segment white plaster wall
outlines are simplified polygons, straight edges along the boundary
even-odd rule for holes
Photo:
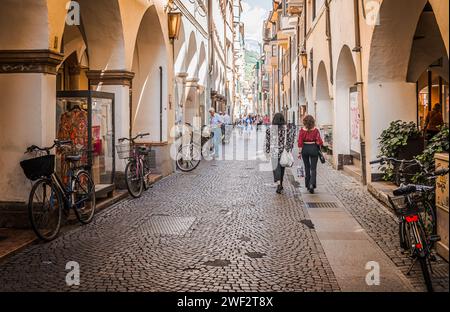
[[[2,97],[0,104],[1,111],[0,118],[0,201],[26,201],[31,187],[18,163],[25,158],[24,152],[28,146],[34,145],[43,146],[50,146],[55,138],[56,120],[56,80],[55,76],[39,74],[2,74],[0,78],[0,93]]]
[[[366,122],[366,135],[368,151],[367,158],[373,161],[378,154],[378,145],[377,138],[381,135],[382,131],[388,127],[391,121],[400,120],[408,122],[412,121],[416,122],[416,85],[412,83],[400,82],[388,82],[382,83],[374,82],[368,84],[368,108]]]

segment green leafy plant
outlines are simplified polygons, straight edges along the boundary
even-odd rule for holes
[[[396,158],[401,148],[406,146],[409,139],[420,136],[420,132],[414,122],[404,122],[400,120],[391,122],[388,128],[383,131],[381,135],[378,139],[380,148],[380,154],[376,157],[383,157],[381,156]],[[394,177],[394,168],[389,164],[385,164],[380,167],[380,169],[384,174],[383,179],[386,181],[392,181]]]
[[[449,127],[447,123],[446,125],[442,126],[439,133],[434,136],[430,141],[423,153],[417,156],[416,158],[424,167],[430,173],[435,171],[435,154],[449,152]],[[423,184],[428,182],[426,178],[423,173],[419,172],[414,176],[413,181],[419,184]]]

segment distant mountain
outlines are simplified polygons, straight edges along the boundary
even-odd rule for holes
[[[245,48],[246,50],[255,52],[259,55],[261,52],[260,42],[256,41],[258,40],[250,39],[246,39],[245,42]]]
[[[255,66],[259,58],[259,53],[255,51],[246,49],[245,54],[245,77],[248,82],[252,82],[254,80],[255,74]]]

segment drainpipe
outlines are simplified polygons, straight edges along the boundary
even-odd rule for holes
[[[329,56],[330,60],[330,81],[333,86],[334,83],[334,79],[333,75],[334,75],[332,45],[331,24],[330,4],[330,0],[326,0],[325,2],[326,8],[326,35],[328,43]]]
[[[363,183],[365,185],[367,185],[367,169],[366,162],[367,158],[366,151],[365,121],[364,98],[363,73],[362,67],[361,38],[360,21],[359,4],[359,0],[354,0],[354,13],[355,35],[355,47],[353,50],[353,52],[357,53],[357,57],[359,62],[359,78],[356,84],[359,92],[359,100],[360,122],[360,137],[361,159]]]
[[[163,70],[162,66],[159,67],[160,75],[160,142],[164,141],[163,140]]]

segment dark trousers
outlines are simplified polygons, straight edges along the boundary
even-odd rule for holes
[[[305,167],[305,184],[308,189],[311,186],[316,189],[317,181],[317,167],[319,155],[319,147],[314,144],[305,144],[302,150],[302,157]]]
[[[283,185],[284,176],[285,172],[285,168],[280,165],[280,158],[272,158],[272,166],[273,170],[274,180],[275,183],[279,181],[281,182],[281,185]]]

